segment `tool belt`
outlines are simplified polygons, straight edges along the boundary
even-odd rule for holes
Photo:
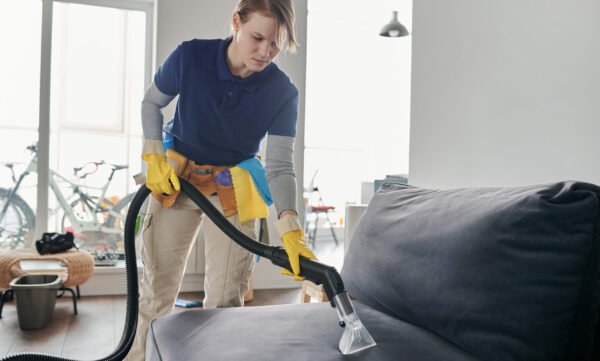
[[[224,166],[200,165],[171,149],[168,149],[166,153],[167,159],[175,171],[178,176],[186,180],[205,196],[217,195],[220,201],[225,216],[228,217],[237,214],[237,206],[234,189],[234,185],[228,186],[219,184],[215,181],[215,177],[221,172],[233,166]],[[152,196],[168,208],[174,204],[180,192],[175,191],[169,195],[153,192]]]

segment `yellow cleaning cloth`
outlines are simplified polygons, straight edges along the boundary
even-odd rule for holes
[[[255,186],[251,176],[248,171],[236,166],[229,169],[231,174],[232,180],[234,187],[238,213],[241,222],[257,218],[268,218],[268,207]]]

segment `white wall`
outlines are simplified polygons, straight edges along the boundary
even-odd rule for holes
[[[442,187],[533,184],[568,179],[575,179],[600,183],[600,21],[600,2],[589,0],[566,1],[560,0],[535,1],[530,0],[483,1],[477,0],[420,0],[414,2],[413,23],[413,56],[410,163],[410,183],[421,186]]]
[[[183,41],[195,38],[223,38],[228,36],[230,31],[230,21],[237,0],[157,0],[156,63],[158,67],[174,48]],[[303,170],[304,118],[306,63],[306,28],[307,0],[294,0],[297,22],[297,35],[300,46],[297,53],[292,55],[285,54],[280,55],[276,63],[290,77],[297,87],[300,94],[295,156],[297,181],[299,189],[302,189]],[[267,259],[263,259],[257,265],[254,275],[254,288],[298,287],[300,283],[292,281],[290,277],[279,275],[279,269],[274,266]],[[195,275],[187,274],[183,284],[183,289],[187,291],[197,289],[202,286],[202,279]],[[174,111],[174,102],[165,110],[165,119],[171,119]],[[204,262],[199,259],[197,263],[201,269]],[[297,204],[302,204],[301,193]],[[198,247],[198,253],[202,254],[202,247]],[[272,238],[277,237],[271,229]],[[193,255],[190,262],[195,261]]]

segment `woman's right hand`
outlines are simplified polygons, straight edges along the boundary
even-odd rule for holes
[[[148,170],[146,180],[146,186],[154,193],[165,194],[169,195],[174,191],[180,191],[180,185],[179,180],[172,166],[168,163],[165,155],[153,153],[143,154],[142,159],[148,164]]]

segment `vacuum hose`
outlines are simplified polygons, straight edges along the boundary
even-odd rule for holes
[[[115,351],[106,357],[97,361],[119,361],[124,359],[132,346],[136,331],[139,308],[138,301],[138,279],[137,275],[135,243],[135,226],[137,217],[145,200],[151,191],[143,184],[135,195],[129,207],[125,222],[124,239],[126,270],[127,295],[126,322],[121,340]],[[194,202],[224,233],[241,246],[250,252],[268,259],[274,264],[292,271],[287,254],[283,248],[264,245],[248,237],[237,229],[214,207],[210,201],[186,180],[179,178],[182,192],[188,195]],[[354,311],[348,298],[341,277],[334,267],[328,266],[301,256],[300,259],[301,275],[316,284],[322,284],[328,297],[338,309],[338,313],[343,313],[340,317],[342,326],[347,314],[353,315]],[[38,353],[20,353],[0,359],[0,361],[52,361],[56,360],[69,361],[74,360]]]

